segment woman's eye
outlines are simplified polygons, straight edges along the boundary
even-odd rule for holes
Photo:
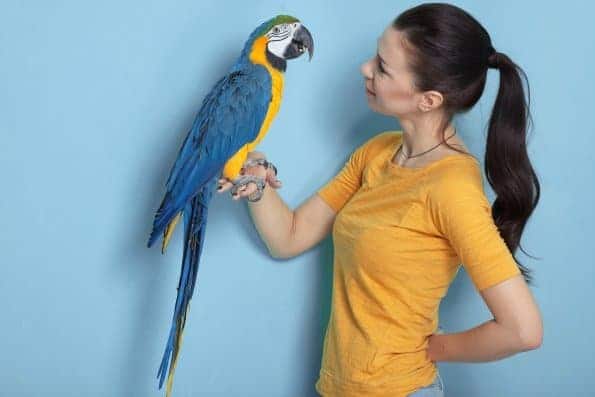
[[[380,71],[380,72],[384,74],[385,72],[385,70],[382,66],[381,62],[379,60],[378,62],[378,67]]]

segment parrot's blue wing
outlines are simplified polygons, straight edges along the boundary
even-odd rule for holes
[[[209,94],[205,97],[191,129],[186,137],[166,183],[167,192],[156,214],[151,235],[148,244],[149,248],[171,220],[201,188],[206,183],[219,173],[227,161],[245,144],[255,140],[262,126],[272,98],[271,85],[271,77],[266,68],[260,65],[249,64],[234,70],[217,82]]]

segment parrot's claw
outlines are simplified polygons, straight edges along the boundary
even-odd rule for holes
[[[265,186],[265,179],[258,177],[254,175],[243,175],[232,181],[233,186],[230,191],[232,195],[235,195],[239,189],[243,186],[248,185],[248,183],[255,183],[257,187],[256,191],[247,196],[249,202],[254,202],[259,201],[263,194]]]
[[[273,169],[275,176],[277,176],[277,169],[275,165],[271,162],[263,158],[253,159],[255,158],[250,158],[245,161],[242,167],[243,168],[248,167],[252,167],[258,165],[263,165],[265,169],[269,169],[269,168]]]

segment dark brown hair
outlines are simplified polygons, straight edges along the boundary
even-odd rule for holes
[[[526,145],[527,120],[531,118],[529,110],[530,96],[526,103],[520,74],[524,76],[529,94],[527,75],[507,56],[501,52],[495,51],[488,33],[476,19],[462,9],[446,3],[425,3],[402,12],[392,23],[392,27],[403,33],[403,46],[408,54],[408,67],[414,78],[414,85],[419,91],[436,90],[443,95],[443,105],[446,116],[442,123],[443,141],[449,148],[464,153],[445,142],[444,133],[454,114],[468,111],[475,105],[483,93],[489,67],[496,68],[500,71],[499,89],[489,122],[484,168],[487,179],[497,196],[492,206],[492,216],[497,227],[513,256],[520,243],[520,239],[527,221],[539,201],[540,184],[529,160]],[[527,283],[532,281],[531,271],[514,257]]]

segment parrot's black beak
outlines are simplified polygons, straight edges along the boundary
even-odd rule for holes
[[[307,28],[302,24],[295,33],[291,43],[286,49],[284,55],[284,59],[291,59],[296,58],[303,54],[305,49],[307,49],[309,56],[309,62],[311,59],[313,54],[314,48],[313,40],[311,35]]]

